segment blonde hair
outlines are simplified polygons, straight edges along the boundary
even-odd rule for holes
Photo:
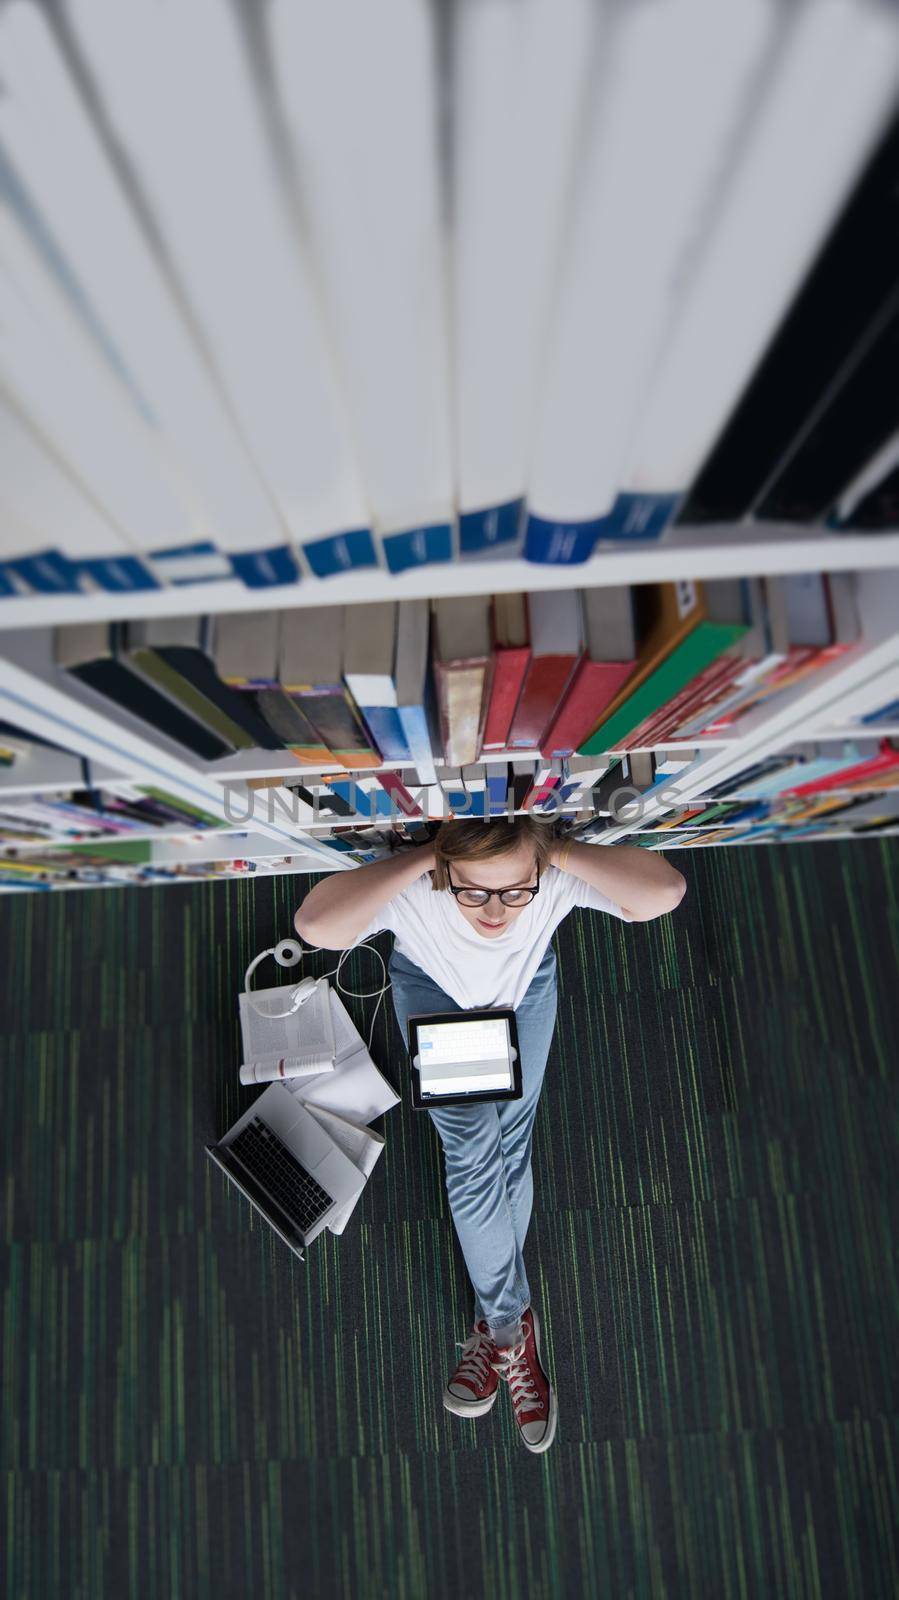
[[[511,819],[498,819],[487,822],[472,819],[445,822],[441,825],[434,840],[435,862],[432,884],[433,890],[446,890],[449,886],[447,866],[450,861],[482,861],[510,854],[522,844],[532,845],[537,865],[542,869],[548,864],[553,838],[551,826],[537,821],[528,815]]]

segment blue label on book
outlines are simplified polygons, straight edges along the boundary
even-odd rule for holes
[[[34,555],[3,563],[7,574],[6,581],[10,586],[2,592],[14,594],[19,591],[14,580],[18,580],[32,590],[41,593],[78,593],[80,588],[77,567],[58,551],[50,549]]]
[[[499,773],[488,775],[486,779],[486,790],[489,802],[489,815],[501,815],[505,813],[510,805],[508,777],[504,767]]]
[[[249,588],[259,588],[298,583],[300,579],[299,563],[289,545],[264,550],[229,555],[234,572]]]
[[[412,756],[403,731],[398,709],[387,707],[368,707],[360,704],[359,708],[368,729],[383,760],[388,763],[407,762],[412,765]]]
[[[130,592],[159,589],[161,585],[146,565],[139,558],[125,557],[83,560],[77,563],[77,570],[85,574],[102,589],[111,592]]]
[[[393,573],[398,573],[420,565],[446,562],[452,560],[452,531],[449,524],[437,524],[390,535],[384,536],[383,543],[385,556],[389,570]]]
[[[482,817],[486,816],[487,797],[484,790],[471,791],[467,790],[447,790],[446,799],[451,810],[457,815],[462,816],[467,815],[471,816]]]
[[[201,541],[169,548],[149,553],[149,558],[155,572],[167,582],[176,585],[189,585],[194,583],[220,581],[233,578],[234,574],[228,557],[209,541]]]
[[[344,571],[378,565],[377,555],[371,533],[368,529],[355,529],[341,534],[322,538],[303,544],[303,550],[313,572],[317,577],[324,578]]]
[[[518,499],[487,509],[460,514],[459,531],[460,551],[462,555],[475,554],[498,545],[514,542],[519,537],[523,508],[523,500]]]
[[[575,564],[583,562],[590,556],[606,519],[598,518],[575,522],[555,522],[529,514],[527,518],[524,552],[526,560],[544,564]]]
[[[599,536],[603,539],[628,540],[657,540],[671,521],[682,499],[681,494],[636,494],[625,493],[619,494]]]

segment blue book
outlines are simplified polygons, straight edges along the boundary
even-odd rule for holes
[[[483,817],[487,816],[487,794],[485,790],[446,790],[447,803],[450,809],[462,816]]]
[[[120,593],[159,589],[161,585],[145,563],[137,557],[120,556],[104,559],[79,560],[76,564],[77,571],[88,577],[101,588],[109,592]]]
[[[508,791],[509,785],[505,766],[496,773],[488,773],[486,780],[486,789],[489,805],[489,813],[492,817],[505,815],[509,804]]]
[[[315,577],[325,578],[344,571],[379,566],[378,558],[371,532],[365,527],[340,534],[305,542],[301,548]]]
[[[236,575],[228,557],[210,541],[206,540],[150,552],[148,558],[155,574],[165,582],[176,586],[233,579]]]
[[[39,593],[77,593],[82,589],[77,566],[56,550],[48,549],[39,553],[4,562],[0,568],[0,594],[15,595],[28,590]]]
[[[516,543],[520,536],[523,514],[523,500],[516,499],[503,504],[471,512],[462,513],[459,517],[459,546],[461,556],[476,555],[499,546],[506,546]]]
[[[882,722],[890,723],[899,719],[899,698],[862,717],[861,722],[867,725],[875,725]]]
[[[439,523],[382,536],[383,553],[388,569],[393,573],[400,573],[414,567],[451,561],[453,557],[452,526],[448,523]]]
[[[574,522],[554,522],[529,513],[527,517],[524,548],[525,559],[539,564],[577,564],[587,560],[592,553],[605,519],[599,518]]]
[[[252,589],[296,584],[300,579],[300,570],[298,560],[291,546],[282,545],[267,549],[229,554],[234,573],[248,586]]]
[[[617,497],[610,513],[603,520],[604,524],[600,537],[604,539],[634,541],[658,539],[670,524],[683,499],[683,494],[653,494],[621,493]]]
[[[361,714],[384,762],[415,764],[405,733],[399,709],[383,705],[367,706],[357,702]]]

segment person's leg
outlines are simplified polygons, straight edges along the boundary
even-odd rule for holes
[[[502,1140],[497,1104],[482,1102],[468,1106],[449,1106],[429,1112],[444,1148],[447,1192],[453,1219],[475,1295],[475,1321],[485,1320],[497,1343],[511,1342],[530,1297],[503,1165]],[[404,1038],[408,1039],[408,1017],[416,1012],[461,1010],[437,985],[403,956],[393,953],[390,963],[394,1009]]]
[[[519,1251],[523,1251],[533,1205],[533,1176],[531,1162],[533,1129],[556,1019],[557,1005],[556,960],[553,950],[549,948],[516,1013],[516,1023],[522,1062],[523,1096],[521,1100],[497,1105],[501,1137],[503,1165]]]

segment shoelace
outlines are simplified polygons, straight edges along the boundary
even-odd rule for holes
[[[478,1387],[483,1387],[489,1370],[494,1364],[491,1360],[491,1354],[495,1346],[491,1338],[475,1328],[471,1336],[464,1342],[457,1341],[457,1346],[462,1353],[457,1369],[457,1378],[465,1377],[472,1378]]]
[[[542,1406],[528,1359],[525,1339],[523,1337],[518,1343],[499,1352],[499,1360],[491,1363],[501,1380],[508,1383],[514,1410],[517,1416],[526,1403],[535,1402],[541,1410]]]

